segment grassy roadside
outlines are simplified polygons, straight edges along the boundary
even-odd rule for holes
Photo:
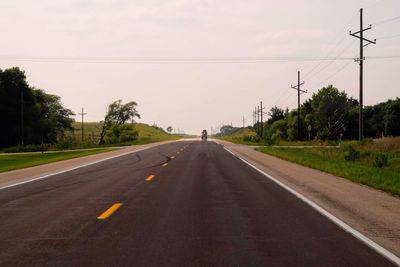
[[[96,149],[73,151],[65,151],[46,153],[26,153],[20,154],[0,155],[0,172],[4,172],[19,169],[36,166],[59,161],[81,157],[92,155],[114,150],[109,148],[99,148],[101,149]]]
[[[395,195],[400,197],[400,150],[390,148],[386,150],[378,145],[372,145],[359,145],[356,149],[360,151],[360,158],[352,161],[345,160],[346,151],[342,148],[289,148],[263,147],[257,148],[258,151],[306,166],[346,178],[354,182],[360,183]],[[374,166],[372,159],[382,152],[383,149],[388,156],[388,163],[383,167],[379,168]]]
[[[135,128],[140,132],[137,140],[129,142],[113,144],[111,143],[107,143],[103,145],[98,145],[100,130],[100,123],[93,122],[85,124],[85,141],[83,144],[81,140],[80,123],[74,123],[75,130],[67,132],[65,142],[47,147],[37,146],[14,147],[12,148],[3,149],[4,154],[0,154],[0,172],[4,172],[19,169],[70,159],[87,156],[112,150],[119,146],[141,145],[156,142],[177,140],[183,137],[181,136],[168,134],[160,128],[140,123],[135,124]],[[49,151],[42,153],[31,153],[25,151]],[[27,153],[16,154],[12,154],[12,152],[25,152]]]
[[[248,145],[259,145],[261,144],[256,141],[258,140],[257,135],[253,130],[246,128],[242,128],[229,135],[220,136],[216,136],[216,138],[221,140],[228,141],[234,143]]]

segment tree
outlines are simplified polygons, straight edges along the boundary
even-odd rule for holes
[[[315,121],[315,125],[317,129],[317,133],[320,138],[324,140],[327,139],[337,139],[343,131],[343,128],[346,127],[346,114],[348,113],[350,106],[348,101],[347,94],[343,91],[339,93],[339,90],[331,85],[321,88],[317,93],[314,93],[311,99],[312,103],[312,107],[314,115]]]
[[[69,117],[73,115],[72,111],[63,107],[58,96],[48,94],[41,90],[30,87],[27,83],[25,73],[16,67],[0,71],[0,120],[2,124],[2,131],[0,131],[0,147],[7,147],[24,144],[31,144],[54,143],[57,141],[57,135],[67,129],[71,129],[73,120]]]
[[[220,135],[228,135],[236,131],[237,129],[237,128],[230,125],[225,125],[221,127],[220,130]]]
[[[276,121],[281,120],[286,118],[288,114],[288,109],[285,110],[280,108],[276,106],[272,107],[268,113],[268,114],[270,117],[267,122],[270,124],[272,124]]]
[[[105,137],[108,130],[114,125],[122,125],[126,123],[126,122],[130,120],[134,122],[135,117],[140,118],[140,115],[136,109],[137,103],[133,101],[129,102],[125,104],[122,104],[122,100],[117,100],[112,103],[108,106],[106,114],[104,120],[102,123],[100,134],[100,139],[99,143],[104,145],[105,141]]]
[[[36,129],[34,133],[33,132],[33,137],[36,142],[47,143],[56,143],[58,135],[66,130],[71,130],[74,128],[72,127],[73,119],[69,117],[75,114],[69,109],[64,108],[60,102],[60,97],[55,95],[47,94],[42,90],[34,89],[33,94],[36,100],[36,106],[39,117],[36,124]]]

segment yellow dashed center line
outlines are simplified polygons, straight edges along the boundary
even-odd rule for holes
[[[110,216],[117,210],[122,206],[122,203],[116,203],[113,205],[99,216],[98,215],[97,219],[102,220],[103,220],[109,217]]]
[[[179,150],[178,152],[177,150],[177,154],[180,154]]]
[[[169,157],[172,159],[173,159],[176,157],[174,156]]]
[[[164,167],[168,165],[168,164],[169,163],[165,163],[161,165]]]
[[[150,181],[154,179],[155,177],[155,175],[151,175],[149,176],[144,180],[149,181]]]

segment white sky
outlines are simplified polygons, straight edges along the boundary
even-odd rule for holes
[[[303,89],[310,91],[301,98],[307,99],[322,86],[330,83],[358,99],[358,65],[350,60],[345,61],[307,62],[302,61],[249,63],[158,63],[118,63],[102,62],[90,63],[83,61],[73,63],[59,60],[49,62],[37,61],[17,61],[17,57],[234,57],[353,57],[358,56],[358,44],[356,38],[347,35],[349,30],[356,31],[359,27],[359,8],[364,7],[364,25],[373,24],[372,30],[365,32],[365,38],[377,39],[377,45],[371,45],[365,51],[365,56],[400,56],[400,19],[383,23],[379,22],[400,16],[400,0],[324,0],[282,0],[278,1],[256,0],[173,0],[169,1],[141,0],[0,0],[0,69],[18,66],[25,71],[30,85],[61,96],[63,104],[77,113],[84,107],[87,121],[98,121],[102,119],[107,105],[117,99],[137,101],[142,122],[158,125],[165,128],[170,125],[190,133],[199,133],[203,129],[231,123],[235,126],[241,126],[243,115],[248,123],[252,122],[251,112],[261,100],[268,110],[273,105],[292,108],[297,106],[297,93],[289,87],[297,82],[297,70],[301,71],[306,83]],[[365,61],[365,104],[373,104],[400,96],[399,81],[400,58],[374,59]]]

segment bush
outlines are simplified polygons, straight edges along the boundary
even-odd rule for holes
[[[388,165],[388,155],[383,153],[379,153],[375,155],[374,166],[378,168],[381,168],[387,165]]]
[[[124,124],[120,125],[113,125],[107,133],[107,142],[112,144],[128,142],[137,140],[138,138],[138,132],[134,127],[133,125],[127,124]]]
[[[251,142],[256,143],[260,142],[260,137],[255,135],[247,135],[243,137],[243,141],[247,142]]]
[[[44,144],[42,145],[34,145],[20,146],[16,146],[3,149],[1,151],[5,153],[10,153],[29,152],[41,152],[46,151],[49,149],[49,145]]]
[[[360,159],[360,152],[355,149],[354,148],[352,145],[349,145],[347,148],[347,149],[344,154],[344,157],[346,161],[354,161]]]

